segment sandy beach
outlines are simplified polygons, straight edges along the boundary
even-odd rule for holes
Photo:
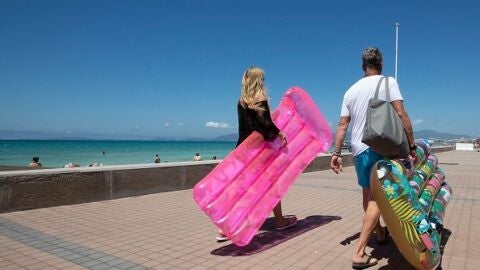
[[[42,169],[46,169],[48,168],[42,167],[33,168],[26,166],[16,166],[0,165],[0,171],[6,171],[23,170],[31,170]]]

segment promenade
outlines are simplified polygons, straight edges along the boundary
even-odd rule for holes
[[[283,214],[295,214],[299,219],[298,226],[281,232],[274,229],[272,218],[268,219],[258,234],[247,247],[239,248],[230,242],[216,243],[215,238],[217,230],[192,200],[192,189],[105,201],[6,213],[0,214],[0,269],[223,269],[351,269],[351,257],[359,232],[363,215],[360,189],[357,184],[353,167],[346,167],[340,176],[326,170],[302,174],[282,201]],[[446,172],[446,179],[453,188],[453,197],[446,209],[442,269],[476,269],[480,262],[480,153],[469,151],[451,151],[437,154],[439,165]],[[369,269],[411,269],[391,240],[380,247],[372,237],[367,251],[379,260],[379,264]]]

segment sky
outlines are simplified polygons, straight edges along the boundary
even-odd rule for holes
[[[288,87],[299,86],[308,91],[334,130],[339,118],[341,102],[345,91],[362,76],[361,53],[366,47],[375,46],[382,50],[384,58],[384,75],[395,76],[395,23],[399,22],[398,81],[406,109],[416,130],[426,129],[480,137],[479,107],[480,99],[480,29],[480,1],[323,1],[185,0],[165,1],[86,0],[50,1],[0,0],[0,130],[50,132],[70,134],[81,133],[111,134],[129,137],[213,137],[238,132],[236,106],[240,91],[242,73],[250,66],[258,66],[265,70],[270,106],[273,112]]]

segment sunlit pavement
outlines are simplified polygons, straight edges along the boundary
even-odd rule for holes
[[[0,214],[0,269],[254,269],[351,269],[351,258],[361,225],[363,214],[360,189],[357,185],[353,167],[348,167],[338,176],[329,171],[324,171],[302,174],[282,201],[284,214],[296,214],[300,221],[296,227],[282,231],[275,230],[271,219],[267,219],[262,229],[247,247],[239,248],[230,242],[216,243],[215,238],[217,230],[195,204],[190,190],[171,192],[106,201]],[[447,208],[444,222],[446,230],[442,269],[476,269],[480,262],[480,153],[467,151],[451,151],[437,154],[441,168],[446,172],[446,179],[452,186],[454,195]],[[411,269],[390,238],[386,245],[378,246],[373,235],[367,251],[379,260],[379,264],[371,269]]]

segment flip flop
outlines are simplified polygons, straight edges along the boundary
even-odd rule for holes
[[[365,269],[375,265],[379,262],[378,261],[370,256],[371,255],[367,255],[367,261],[365,262],[357,263],[353,262],[352,264],[352,268],[355,269]],[[373,258],[373,262],[372,260]]]
[[[297,222],[298,221],[296,216],[289,216],[285,218],[289,221],[288,222],[286,225],[278,227],[275,228],[278,230],[284,230],[291,227],[295,226]]]
[[[228,240],[229,240],[227,236],[222,234],[218,234],[218,236],[216,236],[216,241],[219,242],[224,242]]]
[[[387,241],[390,234],[390,233],[387,227],[384,227],[385,231],[385,238],[382,240],[378,240],[377,238],[377,243],[380,245],[384,245]]]

